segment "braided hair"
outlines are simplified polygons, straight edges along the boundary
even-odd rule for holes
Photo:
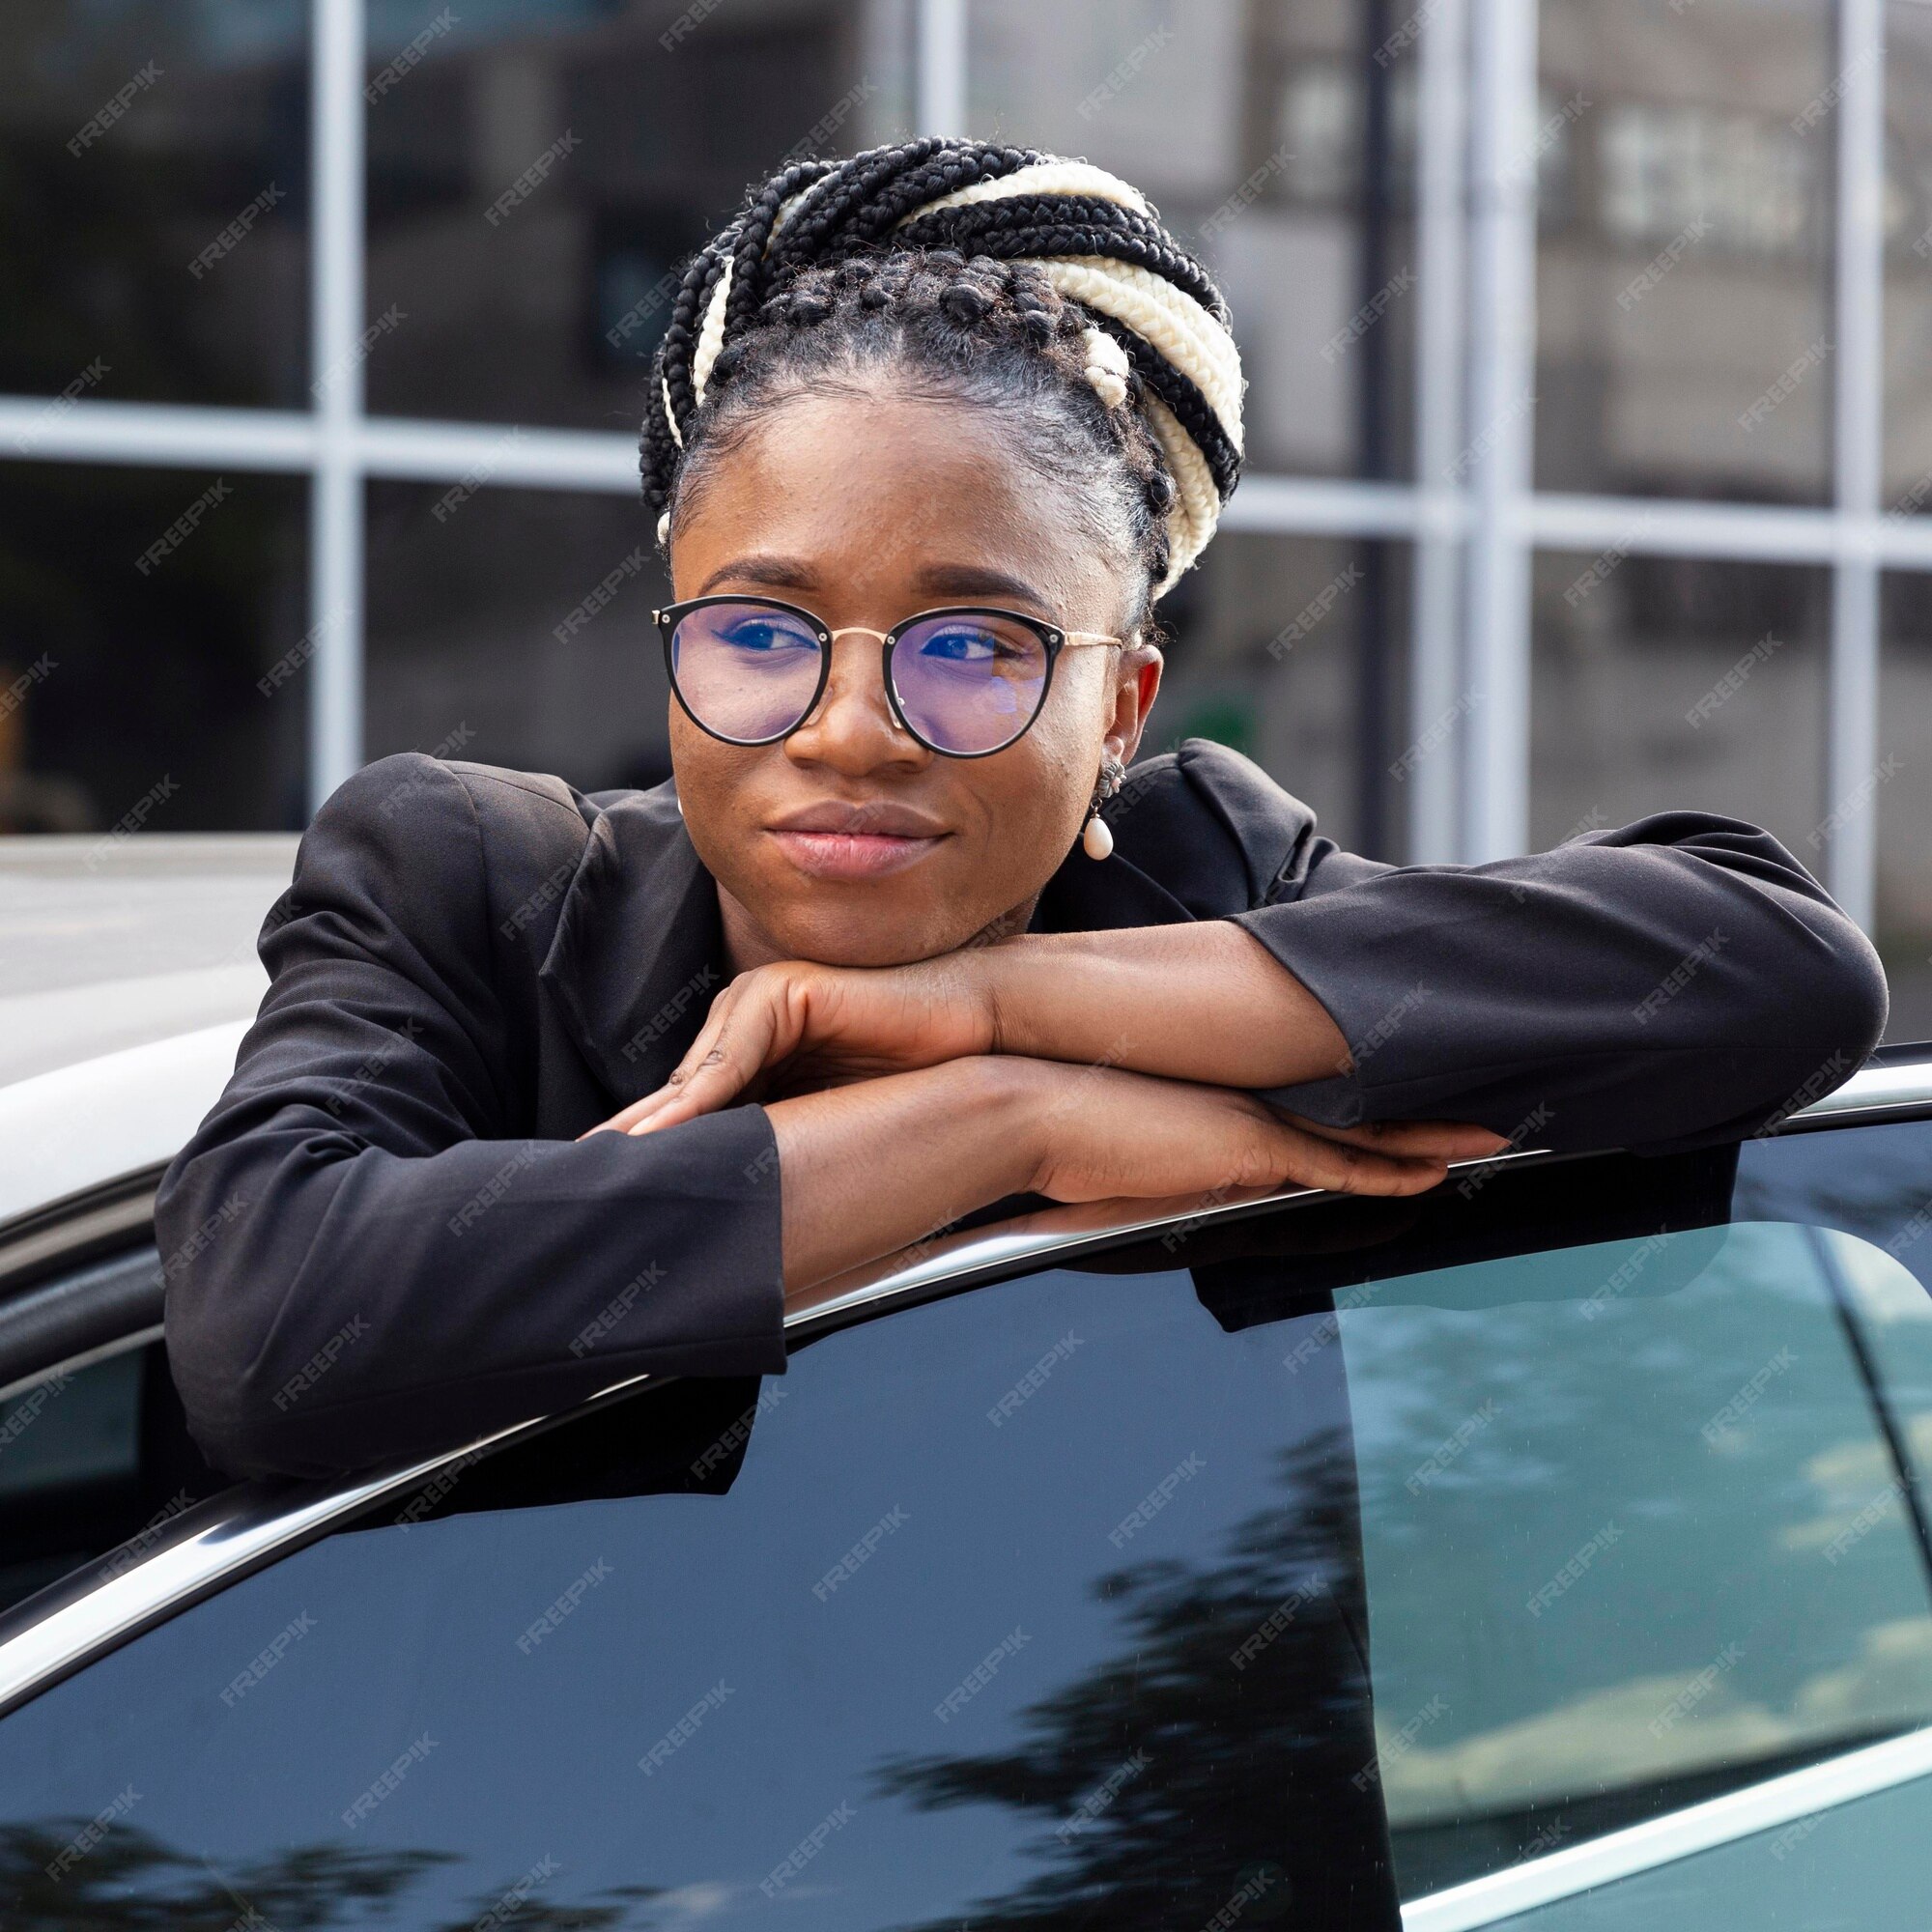
[[[799,161],[773,178],[688,267],[655,359],[641,442],[642,491],[664,542],[696,496],[708,458],[732,449],[770,402],[852,382],[889,366],[919,393],[1005,410],[1018,452],[1047,475],[1100,474],[1111,496],[1088,508],[1091,522],[1124,540],[1147,574],[1150,607],[1201,554],[1240,472],[1242,379],[1225,302],[1203,268],[1179,247],[1139,191],[1096,167],[1018,148],[929,137],[863,153],[841,162]]]

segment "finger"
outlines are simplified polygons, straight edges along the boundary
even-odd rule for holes
[[[1457,1161],[1481,1159],[1507,1149],[1510,1143],[1483,1128],[1454,1122],[1383,1122],[1383,1132],[1369,1144],[1381,1151]]]
[[[694,1080],[701,1072],[707,1076],[696,1088],[696,1099],[721,1105],[730,1096],[723,1092],[727,1063],[716,1057],[731,1031],[734,1017],[743,1018],[742,981],[732,981],[717,996],[696,1035],[663,1086],[639,1097],[616,1117],[624,1131],[635,1133],[690,1094]],[[681,1111],[675,1118],[690,1118],[689,1112]]]
[[[639,1118],[625,1130],[637,1135],[661,1130],[729,1104],[777,1060],[790,1050],[794,1029],[781,1029],[780,1010],[769,996],[736,1000],[725,1012],[715,1010],[666,1086],[640,1105]]]
[[[630,1103],[609,1119],[590,1131],[626,1131],[639,1120],[646,1116],[665,1090],[660,1089]]]
[[[1381,1122],[1393,1139],[1384,1144],[1408,1151],[1438,1152],[1451,1159],[1483,1157],[1509,1149],[1513,1144],[1505,1137],[1472,1122],[1430,1120]]]
[[[715,1045],[701,1062],[674,1076],[675,1085],[668,1084],[627,1131],[635,1136],[660,1130],[731,1104],[748,1083],[750,1073],[726,1043]],[[758,1062],[751,1063],[751,1070],[755,1072]]]
[[[1439,1183],[1447,1175],[1447,1163],[1432,1157],[1390,1154],[1285,1128],[1296,1140],[1291,1154],[1293,1164],[1293,1178],[1301,1184],[1338,1193],[1370,1196],[1398,1196],[1421,1192]]]
[[[1314,1159],[1306,1186],[1320,1186],[1334,1194],[1421,1194],[1448,1178],[1447,1162],[1372,1152],[1362,1148],[1337,1148],[1322,1150]]]
[[[684,1093],[685,1084],[681,1079],[677,1085],[667,1083],[630,1103],[603,1124],[618,1131],[630,1132],[656,1115]],[[680,1068],[671,1077],[678,1079]]]
[[[1294,1125],[1306,1131],[1333,1141],[1400,1155],[1417,1155],[1451,1160],[1482,1159],[1510,1149],[1511,1141],[1472,1123],[1428,1121],[1406,1121],[1363,1123],[1346,1128],[1289,1116]]]

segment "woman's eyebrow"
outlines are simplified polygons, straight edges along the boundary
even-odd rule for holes
[[[922,568],[916,580],[922,593],[950,598],[972,598],[988,597],[1014,598],[1041,609],[1049,608],[1047,599],[1035,587],[1019,578],[990,566],[939,563]]]
[[[728,581],[751,582],[773,587],[806,590],[815,587],[818,579],[810,566],[802,560],[770,554],[753,554],[729,560],[708,576],[699,587],[697,594],[706,594],[719,583]]]
[[[915,580],[920,595],[945,599],[1009,598],[1044,610],[1049,603],[1039,590],[1022,579],[992,566],[964,563],[934,563],[921,568]],[[759,552],[729,560],[708,575],[696,593],[702,596],[724,582],[751,582],[776,588],[810,591],[818,586],[819,575],[806,560]]]

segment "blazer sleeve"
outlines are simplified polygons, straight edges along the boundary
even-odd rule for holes
[[[1776,838],[1742,820],[1674,811],[1583,836],[1547,853],[1477,867],[1388,867],[1338,851],[1328,839],[1304,838],[1256,907],[1234,918],[1317,996],[1349,1043],[1353,1070],[1337,1078],[1276,1091],[1264,1096],[1327,1124],[1426,1118],[1472,1121],[1523,1146],[1577,1151],[1621,1147],[1660,1152],[1745,1137],[1835,1088],[1856,1071],[1883,1034],[1889,1002],[1882,965],[1866,937]]]
[[[168,1170],[156,1202],[170,1360],[194,1436],[212,1462],[236,1473],[325,1474],[450,1447],[491,1429],[561,1408],[637,1373],[745,1374],[783,1370],[780,1192],[776,1143],[762,1108],[740,1105],[654,1136],[555,1141],[519,1135],[518,1067],[528,1060],[495,983],[482,835],[467,786],[434,760],[413,760],[407,787],[380,763],[352,778],[322,810],[301,842],[291,891],[271,915],[260,948],[271,983],[222,1097]]]

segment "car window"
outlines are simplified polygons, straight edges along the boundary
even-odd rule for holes
[[[18,1378],[0,1396],[0,1609],[15,1604],[83,1564],[161,1524],[223,1484],[193,1449],[159,1341],[142,1339],[147,1329],[117,1342],[98,1342],[65,1363]],[[124,1300],[122,1276],[153,1276],[156,1260],[152,1246],[36,1286],[36,1298],[43,1308],[47,1291],[76,1290],[61,1312],[69,1329],[95,1338]],[[56,1330],[43,1320],[31,1335],[14,1332],[26,1326],[17,1304],[0,1306],[0,1345],[40,1364],[67,1350]],[[88,1297],[99,1288],[99,1306]]]
[[[1428,1267],[1397,1217],[1255,1222],[1247,1257],[1183,1268],[1180,1243],[982,1289],[829,1335],[765,1383],[676,1383],[608,1406],[498,1457],[468,1462],[118,1650],[0,1722],[0,1922],[276,1924],[895,1927],[1397,1923],[1398,1902],[1932,1719],[1932,1605],[1910,1466],[1915,1413],[1890,1400],[1877,1310],[1909,1305],[1908,1202],[1858,1216],[1807,1187],[1857,1132],[1740,1179],[1736,1223],[1660,1227]],[[1790,1887],[1896,1796],[1884,1794],[1817,1830],[1781,1868]],[[1654,1886],[1597,1895],[1592,1926],[1662,1923]],[[1717,1882],[1674,1905],[1701,1926],[1760,1925]],[[1535,1222],[1531,1177],[1494,1181],[1497,1226]],[[1862,1925],[1859,1892],[1889,1870],[1876,1859],[1837,1873],[1830,1894]],[[1670,1196],[1676,1168],[1635,1163],[1632,1214]]]
[[[1850,1236],[1783,1223],[1747,1223],[1528,1257],[1507,1268],[1485,1264],[1408,1285],[1426,1303],[1349,1309],[1339,1318],[1355,1422],[1375,1664],[1380,1776],[1406,1890],[1423,1893],[1515,1862],[1530,1845],[1552,1849],[1734,1787],[1742,1766],[1758,1778],[1932,1719],[1932,1623],[1922,1530],[1849,1334],[1841,1273],[1848,1259],[1883,1286],[1926,1299],[1896,1261]]]

